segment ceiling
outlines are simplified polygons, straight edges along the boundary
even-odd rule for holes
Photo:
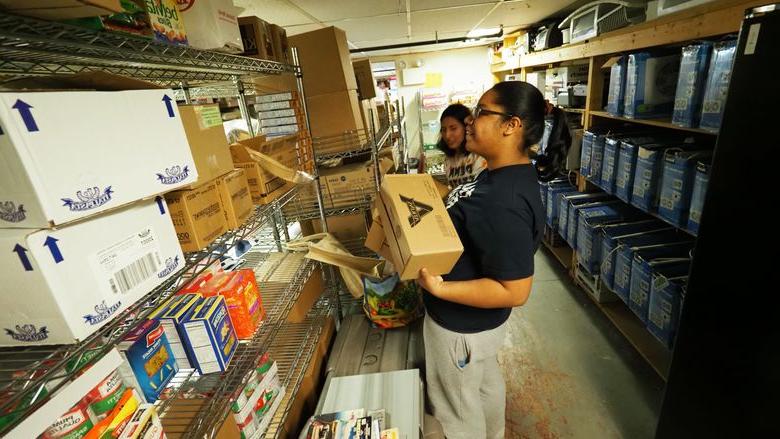
[[[560,12],[573,10],[583,0],[509,0],[495,1],[481,0],[234,0],[234,4],[245,9],[242,15],[254,15],[284,27],[289,36],[333,25],[345,30],[352,49],[373,47],[460,37],[464,37],[470,30],[496,28],[503,25],[506,32],[530,26]],[[477,44],[486,44],[484,40],[473,44],[457,43],[444,46],[420,46],[397,50],[372,51],[354,54],[358,56],[375,56],[433,50]]]

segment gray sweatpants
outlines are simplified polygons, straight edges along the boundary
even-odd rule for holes
[[[448,439],[504,438],[505,414],[505,383],[497,361],[497,354],[504,341],[505,325],[492,330],[471,334],[463,334],[450,331],[440,326],[427,315],[424,322],[424,334],[426,369],[427,393],[433,416],[439,420]]]

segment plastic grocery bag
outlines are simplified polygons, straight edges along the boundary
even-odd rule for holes
[[[267,155],[245,147],[246,150],[250,157],[266,170],[275,176],[292,183],[297,184],[306,184],[310,183],[314,180],[313,176],[305,172],[293,169],[286,166]]]
[[[422,296],[416,281],[401,281],[397,273],[382,279],[363,278],[364,295],[363,308],[366,315],[371,321],[379,327],[387,329],[405,326],[419,318],[423,315]]]

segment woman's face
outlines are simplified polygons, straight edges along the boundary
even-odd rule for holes
[[[499,144],[502,138],[501,133],[502,132],[501,125],[505,121],[505,117],[497,114],[482,112],[478,117],[470,116],[466,119],[466,149],[471,152],[487,157],[491,156],[491,150]],[[495,103],[495,92],[490,90],[482,95],[477,106],[483,110],[493,111],[502,113],[506,111]]]
[[[463,143],[465,136],[465,128],[463,124],[454,117],[447,116],[442,119],[441,124],[441,136],[449,149],[457,151]]]

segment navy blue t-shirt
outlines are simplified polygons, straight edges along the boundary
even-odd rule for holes
[[[447,208],[464,248],[464,252],[448,275],[443,276],[445,281],[459,281],[486,278],[497,280],[516,280],[532,276],[534,272],[534,255],[542,239],[544,219],[536,171],[532,165],[513,165],[491,170],[484,170],[474,182],[461,185],[452,191],[447,200]],[[440,325],[449,330],[462,333],[475,333],[496,328],[507,320],[512,308],[488,309],[475,308],[440,299],[425,291],[424,302],[429,316]]]

